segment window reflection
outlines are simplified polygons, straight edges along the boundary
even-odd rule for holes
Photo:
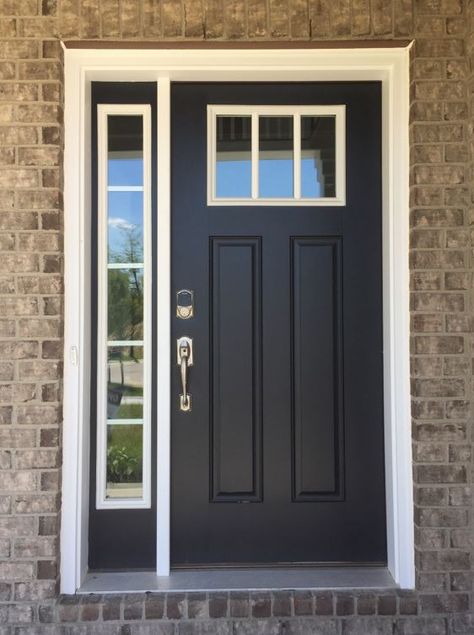
[[[259,116],[259,198],[292,198],[294,193],[293,180],[293,116]]]
[[[108,115],[108,185],[131,186],[138,186],[143,185],[143,116],[121,115]]]
[[[335,197],[335,116],[301,116],[301,197],[306,198]]]
[[[107,426],[107,475],[106,498],[141,498],[143,494],[143,426],[139,424],[112,424]]]
[[[143,262],[143,193],[131,191],[113,191],[108,193],[108,242],[109,262]]]
[[[114,346],[108,348],[107,411],[108,419],[143,419],[143,346],[137,345],[131,345],[126,347]]]
[[[143,271],[139,269],[108,269],[108,340],[143,340]]]
[[[250,198],[252,186],[251,167],[251,116],[218,116],[216,124],[217,143],[216,152],[216,198]]]

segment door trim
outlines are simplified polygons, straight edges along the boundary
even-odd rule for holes
[[[65,60],[65,153],[64,157],[65,293],[63,465],[61,544],[61,593],[74,594],[87,574],[89,473],[90,299],[90,154],[87,150],[90,137],[90,81],[156,81],[158,89],[158,249],[157,282],[162,294],[158,302],[157,374],[158,378],[157,576],[169,576],[170,537],[170,269],[170,81],[378,81],[382,82],[383,294],[385,453],[388,569],[396,583],[404,588],[413,588],[415,584],[409,355],[409,137],[409,47],[365,49],[192,49],[143,50],[135,49],[67,49],[63,44]]]

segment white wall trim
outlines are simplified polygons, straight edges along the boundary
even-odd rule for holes
[[[383,121],[383,272],[385,436],[388,566],[396,583],[404,588],[413,588],[415,580],[409,366],[409,265],[408,182],[409,164],[408,121],[409,99],[409,48],[386,49],[156,50],[105,50],[65,49],[65,339],[63,473],[61,545],[61,592],[76,593],[87,571],[88,486],[89,454],[88,395],[90,376],[87,353],[90,347],[88,286],[90,254],[89,240],[90,230],[90,159],[86,150],[90,134],[90,84],[91,80],[112,81],[158,81],[158,240],[158,283],[163,291],[158,306],[158,575],[169,575],[170,474],[169,385],[170,335],[169,325],[170,139],[170,81],[381,81]]]

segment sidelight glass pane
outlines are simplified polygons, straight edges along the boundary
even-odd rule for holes
[[[143,419],[143,345],[130,345],[128,346],[109,346],[108,351],[107,414],[108,419]]]
[[[293,178],[293,116],[259,116],[259,198],[292,198],[294,193]]]
[[[143,495],[143,426],[139,424],[112,424],[107,426],[107,450],[106,473],[106,499],[116,499],[124,498],[140,499]]]
[[[117,262],[138,263],[143,262],[143,193],[134,191],[108,191],[108,215],[107,219],[108,231],[108,254],[109,262]]]
[[[336,116],[301,116],[301,197],[306,198],[334,197],[336,180],[335,164],[336,132]]]
[[[108,186],[143,186],[143,116],[127,115],[108,115]]]
[[[108,269],[108,340],[143,340],[143,334],[143,269]]]
[[[251,164],[251,116],[218,116],[216,123],[216,198],[250,198],[252,185]]]
[[[151,269],[152,265],[151,228],[151,109],[149,104],[98,104],[97,109],[98,176],[97,270],[92,274],[97,276],[97,338],[93,337],[93,353],[97,359],[96,409],[97,417],[97,480],[96,505],[98,509],[141,509],[150,507],[151,369]]]

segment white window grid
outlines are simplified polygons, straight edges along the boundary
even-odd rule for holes
[[[346,206],[346,105],[273,106],[241,105],[208,105],[207,110],[207,202],[209,206]],[[228,198],[216,196],[216,168],[217,116],[251,116],[251,198]],[[294,144],[293,149],[293,176],[294,188],[293,197],[284,198],[278,197],[265,198],[259,196],[259,116],[292,116]],[[334,197],[320,197],[310,198],[301,196],[301,116],[335,116],[335,157],[336,189]]]
[[[146,509],[151,507],[151,371],[152,365],[151,314],[151,107],[146,104],[133,105],[123,104],[99,104],[97,108],[98,128],[98,243],[97,266],[98,288],[97,359],[97,444],[96,467],[96,509]],[[108,419],[107,414],[108,362],[108,348],[113,347],[130,345],[143,347],[143,417],[131,419]],[[111,425],[142,425],[142,496],[135,498],[106,497],[107,480],[107,428]],[[108,271],[116,269],[141,269],[143,273],[143,340],[109,340],[107,307],[108,303]],[[108,193],[114,191],[143,192],[143,262],[108,262]],[[143,186],[108,185],[108,115],[120,115],[141,116],[143,121]]]

